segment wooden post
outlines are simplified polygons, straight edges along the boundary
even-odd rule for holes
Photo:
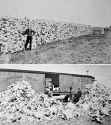
[[[89,74],[89,70],[86,70],[87,74],[87,77]],[[87,79],[87,85],[88,83],[88,78]]]

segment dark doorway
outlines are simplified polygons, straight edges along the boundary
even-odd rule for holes
[[[55,87],[59,87],[59,74],[47,73],[45,75],[45,79],[51,79],[52,83],[54,86]]]

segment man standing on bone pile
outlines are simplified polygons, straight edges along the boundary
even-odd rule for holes
[[[27,50],[29,49],[30,51],[32,47],[32,38],[35,33],[36,32],[31,29],[31,26],[28,22],[28,28],[21,34],[26,35],[27,35],[27,37],[26,42],[24,47],[26,51]],[[29,47],[28,49],[28,45],[29,43]]]

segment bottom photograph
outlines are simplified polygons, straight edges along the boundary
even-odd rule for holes
[[[48,64],[26,65],[28,64],[22,65],[18,65],[4,64],[0,66],[0,125],[58,125],[100,125],[98,124],[107,125],[111,125],[111,65],[92,65],[64,64],[66,65],[60,64]]]

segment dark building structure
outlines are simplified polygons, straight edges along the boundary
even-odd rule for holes
[[[32,86],[32,88],[33,88],[38,92],[43,92],[45,87],[46,87],[48,82],[51,82],[52,83],[54,88],[59,87],[62,89],[70,89],[70,87],[72,87],[72,91],[76,91],[79,88],[81,88],[83,91],[85,87],[85,85],[90,84],[94,84],[92,83],[96,80],[95,79],[93,76],[87,75],[72,74],[68,73],[53,72],[41,71],[22,70],[8,69],[9,70],[3,69],[1,70],[0,71],[0,88],[7,88],[5,87],[9,85],[8,84],[17,80],[26,80],[30,82]]]

